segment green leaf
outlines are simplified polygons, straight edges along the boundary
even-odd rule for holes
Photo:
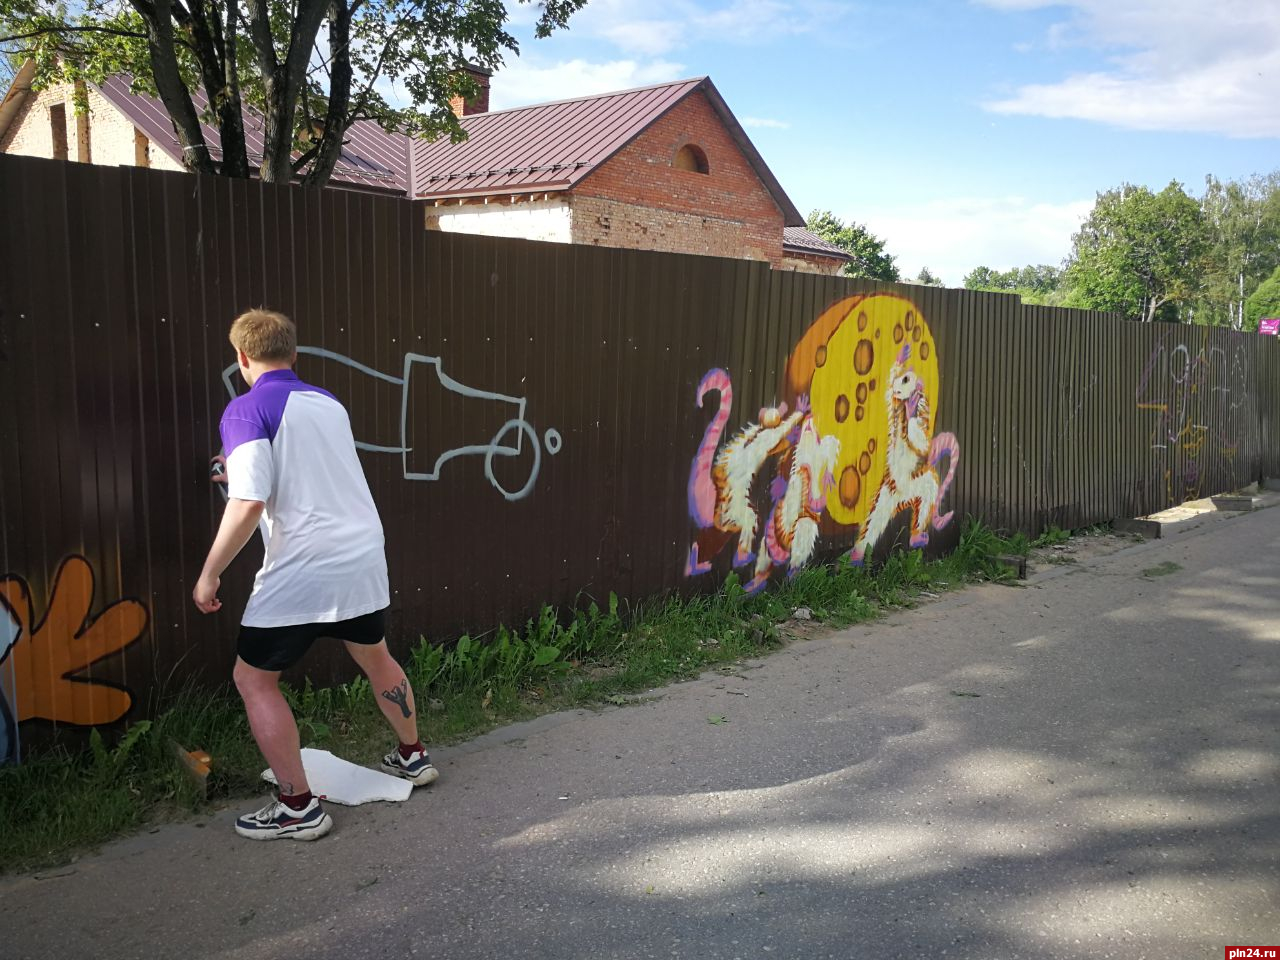
[[[134,747],[151,729],[152,721],[148,720],[143,720],[132,724],[115,749],[114,753],[117,766],[122,764]]]
[[[560,657],[561,651],[559,647],[549,645],[539,646],[534,655],[533,666],[536,668],[544,667],[554,662]]]
[[[108,764],[108,754],[99,730],[95,727],[90,731],[89,741],[95,767],[100,769],[105,768]]]
[[[728,716],[718,715],[710,715],[706,718],[708,723],[714,725],[721,725],[729,722]]]

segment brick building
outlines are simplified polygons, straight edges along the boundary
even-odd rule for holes
[[[0,104],[0,153],[118,166],[135,166],[182,172],[181,153],[170,118],[159,100],[130,92],[131,79],[125,75],[113,76],[100,85],[86,83],[83,88],[90,110],[80,115],[75,108],[76,92],[72,84],[58,84],[37,92],[31,87],[35,66],[29,60],[20,70]],[[348,132],[348,142],[330,180],[333,187],[402,196],[406,193],[407,138],[387,134],[373,121],[358,121]],[[246,107],[244,121],[250,164],[256,167],[263,159],[262,118]],[[215,163],[221,160],[221,146],[216,128],[204,123],[203,134]],[[197,112],[203,112],[207,103],[201,89],[191,94]]]
[[[804,221],[708,77],[495,112],[487,112],[488,76],[476,74],[482,92],[475,103],[457,106],[469,139],[460,144],[416,142],[410,146],[413,196],[428,201],[427,225],[436,229],[768,261],[775,268],[835,274],[849,258],[844,252],[805,231]]]
[[[126,165],[182,170],[181,164],[165,152],[153,150],[150,140],[94,86],[86,85],[81,89],[89,105],[88,114],[77,115],[74,103],[76,92],[71,84],[61,84],[36,92],[30,89],[35,69],[29,60],[20,70],[0,106],[0,153],[97,163],[112,166]]]
[[[708,77],[489,113],[489,74],[473,71],[481,92],[473,101],[452,104],[469,136],[463,143],[412,141],[363,120],[352,127],[330,184],[334,187],[408,196],[424,201],[426,226],[431,229],[766,261],[775,268],[834,274],[850,259],[843,251],[807,232],[800,215]],[[0,152],[76,161],[181,170],[180,150],[168,116],[156,100],[130,93],[127,76],[84,88],[90,110],[77,116],[70,84],[32,91],[33,65],[25,65],[0,105]],[[245,124],[251,164],[261,161],[261,119],[246,112]],[[221,159],[217,131],[206,124],[205,137],[215,161]],[[204,108],[203,95],[195,94],[197,110]]]

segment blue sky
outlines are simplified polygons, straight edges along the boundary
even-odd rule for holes
[[[1127,181],[1159,188],[1175,178],[1199,196],[1207,173],[1229,180],[1280,168],[1280,0],[913,0],[862,2],[823,0],[591,0],[564,31],[547,40],[532,39],[533,9],[515,6],[512,24],[523,48],[492,80],[493,109],[709,74],[797,206],[805,213],[818,206],[870,226],[909,277],[925,265],[953,286],[976,264],[1002,269],[1029,263],[1058,263],[1070,250],[1070,238],[1098,192]]]

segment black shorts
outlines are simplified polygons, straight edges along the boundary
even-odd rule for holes
[[[385,638],[386,609],[342,621],[269,627],[241,626],[237,647],[238,656],[251,666],[268,671],[283,671],[298,662],[316,639],[326,637],[364,645],[374,645]]]

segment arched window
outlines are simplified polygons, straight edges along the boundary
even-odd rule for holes
[[[706,153],[697,145],[690,143],[683,146],[676,152],[673,162],[673,166],[682,170],[704,174],[710,173]]]

